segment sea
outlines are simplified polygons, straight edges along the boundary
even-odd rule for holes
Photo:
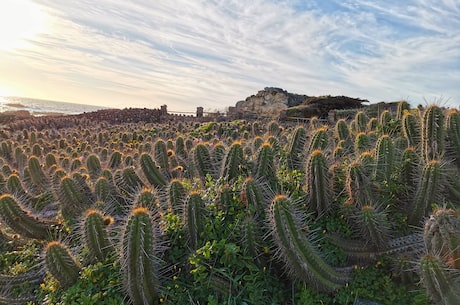
[[[91,112],[103,109],[108,109],[108,107],[87,105],[74,103],[55,101],[22,97],[0,96],[0,112],[26,110],[32,115],[36,116],[40,116],[60,114],[67,115],[80,114],[86,112]]]

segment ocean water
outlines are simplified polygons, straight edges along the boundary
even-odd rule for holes
[[[85,112],[91,112],[96,111],[102,109],[107,109],[107,107],[86,105],[73,103],[62,102],[46,100],[28,98],[18,97],[0,97],[0,112],[24,110],[29,111],[30,114],[37,116],[49,115],[54,114],[64,114],[68,115],[73,114],[79,114]]]

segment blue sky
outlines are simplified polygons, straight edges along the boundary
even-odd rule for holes
[[[165,103],[170,110],[193,111],[200,105],[209,110],[224,109],[268,86],[280,87],[290,92],[311,95],[345,95],[367,99],[373,102],[406,99],[414,105],[435,102],[456,107],[460,106],[460,1],[453,0],[437,1],[420,0],[396,1],[349,0],[341,1],[260,0],[200,1],[188,0],[152,1],[120,1],[110,0],[86,1],[23,0],[4,0],[0,8],[11,16],[9,30],[20,27],[12,22],[31,23],[31,29],[24,28],[14,39],[0,30],[0,94],[7,94],[117,107],[143,107],[156,108]],[[13,1],[24,5],[15,10],[11,9]]]

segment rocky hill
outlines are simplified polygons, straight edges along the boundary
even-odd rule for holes
[[[245,117],[251,116],[258,117],[279,117],[283,112],[288,117],[311,117],[316,116],[325,118],[330,110],[339,109],[353,109],[363,107],[363,103],[369,101],[361,99],[342,96],[323,96],[317,97],[298,94],[290,93],[280,88],[267,87],[256,94],[248,97],[245,100],[237,102],[233,110],[237,115]]]

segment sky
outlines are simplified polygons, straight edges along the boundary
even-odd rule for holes
[[[460,107],[460,0],[386,0],[314,0],[310,1],[292,0],[169,0],[165,1],[127,0],[70,1],[48,0],[0,0],[0,95],[11,95],[123,108],[128,107],[158,108],[165,103],[170,111],[194,111],[198,105],[210,111],[224,109],[267,87],[280,87],[290,92],[312,96],[325,95],[343,95],[366,99],[372,102],[407,100],[413,105],[434,103],[456,107]]]

